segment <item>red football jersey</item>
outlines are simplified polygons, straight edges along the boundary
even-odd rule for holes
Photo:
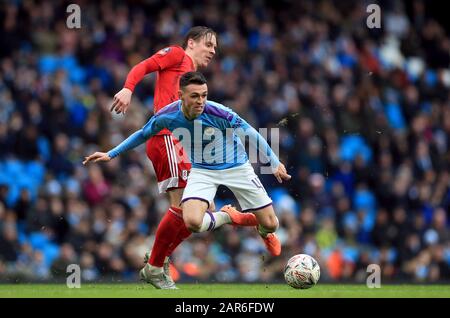
[[[192,60],[180,46],[171,46],[159,51],[149,58],[136,65],[129,73],[124,87],[128,88],[133,91],[136,84],[147,74],[153,72],[157,71],[157,76],[154,95],[154,112],[156,113],[165,106],[177,100],[178,101],[179,79],[184,73],[195,70],[194,64]]]
[[[153,57],[161,69],[157,72],[157,77],[155,89],[154,104],[154,111],[155,113],[165,106],[179,99],[178,95],[179,85],[179,79],[183,74],[192,71],[196,71],[192,60],[181,47],[173,46],[159,51]]]

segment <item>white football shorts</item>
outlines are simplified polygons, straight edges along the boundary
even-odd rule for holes
[[[218,187],[221,185],[228,187],[236,197],[241,207],[242,211],[254,211],[268,206],[272,204],[272,200],[268,195],[264,187],[255,173],[251,164],[248,162],[240,166],[223,170],[212,170],[196,168],[192,168],[189,174],[186,187],[183,194],[182,202],[191,199],[196,199],[204,201],[208,203],[214,200]]]

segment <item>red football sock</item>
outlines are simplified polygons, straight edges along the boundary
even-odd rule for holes
[[[155,239],[151,253],[148,263],[151,265],[158,267],[162,267],[164,263],[165,258],[168,254],[169,249],[173,252],[172,246],[177,237],[177,235],[182,227],[186,228],[181,214],[181,209],[174,207],[170,207],[158,225],[157,230],[155,235]],[[177,245],[181,243],[180,241]]]
[[[184,222],[183,222],[179,229],[178,235],[175,236],[173,241],[167,252],[166,256],[170,256],[176,248],[179,245],[193,233],[185,226]]]

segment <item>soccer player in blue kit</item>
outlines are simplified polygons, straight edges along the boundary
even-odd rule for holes
[[[135,132],[117,146],[106,153],[97,151],[84,159],[83,164],[90,162],[108,161],[141,144],[165,128],[173,132],[187,132],[189,136],[183,135],[182,144],[191,157],[192,167],[182,199],[183,217],[186,227],[193,232],[209,231],[224,224],[255,225],[267,248],[271,250],[273,255],[280,255],[282,246],[274,233],[278,227],[278,221],[271,200],[251,166],[241,138],[249,137],[250,144],[258,149],[260,154],[264,155],[272,168],[272,172],[279,182],[290,180],[291,177],[263,137],[243,119],[230,109],[218,103],[207,100],[208,89],[206,80],[200,72],[187,72],[180,79],[179,100],[167,105],[148,121],[143,128]],[[210,213],[207,209],[215,196],[217,189],[221,184],[228,187],[235,195],[243,211],[253,213],[241,213],[243,220],[231,220],[228,214],[223,212]],[[209,159],[203,155],[213,148]],[[145,267],[141,272],[141,276],[146,276]]]

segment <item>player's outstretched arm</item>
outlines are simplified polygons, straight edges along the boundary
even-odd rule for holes
[[[83,165],[85,165],[90,162],[97,162],[106,161],[106,162],[111,160],[110,155],[109,157],[108,153],[100,152],[95,152],[95,153],[88,156],[87,156],[83,162]]]
[[[284,164],[280,163],[273,173],[278,182],[281,183],[284,181],[282,180],[287,181],[291,179],[291,175],[288,174]]]
[[[106,153],[101,152],[97,152],[85,158],[83,164],[93,161],[93,162],[104,161],[108,161],[116,157],[122,153],[132,149],[142,144],[152,136],[159,132],[164,126],[160,127],[160,124],[164,122],[161,118],[158,118],[158,116],[153,116],[147,123],[144,127],[137,131],[132,134],[118,145]]]
[[[97,152],[85,158],[82,165],[85,165],[90,162],[108,161],[116,157],[122,153],[132,149],[143,143],[147,140],[147,136],[145,134],[142,128],[131,135],[114,148],[106,153],[102,152]]]
[[[288,174],[284,164],[281,163],[276,155],[268,144],[266,140],[250,125],[236,114],[235,116],[236,120],[234,124],[234,128],[237,135],[243,140],[245,135],[249,136],[249,141],[250,145],[259,151],[259,154],[265,157],[266,162],[270,163],[274,175],[279,183],[290,180],[291,176]]]
[[[158,65],[154,62],[152,57],[145,60],[134,66],[128,74],[123,88],[114,96],[113,103],[110,109],[111,112],[114,111],[118,114],[122,113],[125,114],[129,107],[131,103],[131,98],[135,87],[144,77],[147,74],[158,70]]]
[[[132,93],[133,93],[130,89],[126,88],[123,88],[115,95],[113,99],[113,103],[110,109],[111,112],[115,111],[118,114],[122,113],[125,114],[129,107],[131,102]]]

